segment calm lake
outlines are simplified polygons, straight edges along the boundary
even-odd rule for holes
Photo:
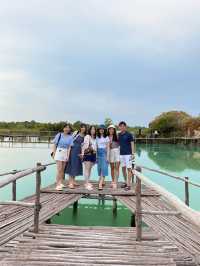
[[[136,149],[136,163],[148,167],[161,170],[183,177],[187,176],[194,182],[200,183],[200,147],[194,146],[174,145],[164,144],[154,145],[137,144]],[[68,208],[61,213],[64,214],[53,218],[53,222],[78,225],[102,225],[125,226],[130,226],[131,214],[126,208],[119,204],[119,207],[117,217],[113,216],[111,208],[111,202],[102,203],[97,200],[89,200],[83,199],[80,201],[78,213],[74,213],[72,208]],[[37,162],[46,163],[52,161],[50,157],[50,148],[45,144],[21,144],[19,143],[9,147],[9,144],[3,143],[0,147],[0,173],[16,169],[24,169],[34,167]],[[180,199],[184,200],[184,184],[180,181],[158,174],[153,173],[148,171],[144,171],[144,174],[149,177],[155,182],[161,185],[171,192],[177,195]],[[28,176],[17,182],[17,198],[21,199],[34,193],[35,185],[35,180],[32,176]],[[42,185],[43,187],[53,183],[55,178],[55,166],[50,166],[42,174]],[[190,206],[195,209],[200,211],[200,206],[199,202],[200,194],[200,189],[190,186]],[[11,199],[11,186],[8,186],[0,190],[0,196],[1,200],[6,200]],[[97,174],[96,167],[94,167],[92,178],[97,180]],[[119,180],[123,180],[122,175]],[[112,178],[108,177],[108,181]]]

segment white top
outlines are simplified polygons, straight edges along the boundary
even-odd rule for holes
[[[91,144],[92,149],[95,151],[97,151],[97,143],[96,139],[92,138],[90,135],[86,135],[84,138],[83,148],[82,146],[83,151],[87,149]]]
[[[97,146],[98,148],[102,148],[105,149],[106,148],[108,143],[110,142],[109,137],[99,137],[101,138],[97,137]]]

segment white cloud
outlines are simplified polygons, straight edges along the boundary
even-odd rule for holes
[[[94,120],[98,121],[107,116],[123,118],[124,114],[129,117],[129,121],[139,121],[138,109],[141,117],[153,115],[153,110],[144,110],[144,99],[134,99],[134,93],[129,96],[125,94],[123,98],[119,98],[109,86],[102,87],[103,95],[99,89],[88,87],[84,84],[78,87],[68,84],[67,69],[65,77],[61,75],[64,84],[51,82],[54,78],[52,73],[59,72],[63,67],[70,70],[70,57],[76,56],[77,61],[69,72],[75,75],[71,78],[76,81],[82,75],[93,67],[87,61],[87,53],[95,61],[103,55],[111,61],[113,57],[124,57],[141,60],[150,58],[151,65],[161,62],[156,58],[161,57],[165,60],[177,58],[183,58],[185,55],[195,53],[199,56],[200,1],[196,0],[68,0],[51,1],[47,0],[9,0],[5,1],[0,0],[0,120],[28,120],[32,119],[47,120],[64,120],[66,116],[71,120],[82,119],[86,121]],[[77,58],[85,57],[85,63],[81,65]],[[110,69],[108,80],[116,74]],[[100,83],[101,76],[95,81]],[[123,102],[123,111],[119,107]],[[100,71],[104,71],[103,63]],[[47,74],[49,70],[51,76]],[[146,75],[141,73],[141,77]],[[140,89],[145,91],[145,87]]]

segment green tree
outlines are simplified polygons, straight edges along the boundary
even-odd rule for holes
[[[106,127],[107,127],[112,124],[113,124],[113,122],[111,118],[105,118],[105,119],[104,123]]]
[[[186,122],[192,117],[190,115],[184,112],[180,111],[168,111],[170,112],[165,112],[160,115],[153,120],[149,125],[149,128],[154,131],[154,130],[158,130],[160,134],[166,137],[173,136],[173,135],[180,136],[184,136],[185,134],[185,126]]]

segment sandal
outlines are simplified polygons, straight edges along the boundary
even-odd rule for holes
[[[92,184],[88,183],[89,184],[85,184],[85,187],[86,189],[91,191],[92,189],[93,191],[93,187]]]
[[[75,189],[74,184],[71,183],[67,186],[71,189],[74,189],[74,187]]]
[[[74,186],[78,186],[80,185],[76,182],[74,182]]]

